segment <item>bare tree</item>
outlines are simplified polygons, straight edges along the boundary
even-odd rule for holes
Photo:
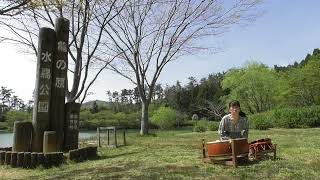
[[[166,65],[184,55],[196,53],[210,49],[203,40],[223,33],[233,25],[242,22],[249,22],[255,19],[258,11],[257,7],[261,2],[261,0],[238,0],[232,1],[212,0],[134,0],[128,3],[122,12],[108,23],[104,30],[110,39],[104,43],[111,53],[118,54],[118,64],[111,63],[110,68],[124,77],[128,79],[138,87],[139,93],[142,103],[141,135],[148,133],[148,108],[151,101],[156,83],[162,71]]]
[[[62,17],[69,19],[70,23],[69,41],[68,50],[70,59],[68,68],[72,75],[72,77],[68,76],[69,80],[72,79],[72,86],[69,91],[68,84],[68,80],[65,82],[66,90],[66,97],[68,102],[72,102],[81,97],[81,104],[88,94],[88,90],[100,74],[117,55],[110,56],[105,49],[101,47],[101,41],[105,42],[103,34],[107,23],[115,17],[123,8],[126,2],[122,0],[119,4],[117,0],[96,1],[98,0],[84,0],[80,1],[72,0],[67,1],[55,0],[40,0],[30,8],[21,13],[13,18],[4,18],[0,19],[0,27],[8,31],[8,35],[0,37],[0,41],[7,41],[26,46],[28,51],[37,55],[37,46],[38,32],[41,26],[46,26],[54,28],[55,24],[54,23],[55,18]]]
[[[210,101],[205,101],[206,107],[202,108],[202,109],[207,111],[209,115],[216,117],[214,118],[219,118],[221,119],[225,114],[224,110],[225,108],[223,104],[221,103]]]
[[[0,0],[0,15],[5,16],[13,16],[19,14],[24,10],[30,5],[31,0]]]

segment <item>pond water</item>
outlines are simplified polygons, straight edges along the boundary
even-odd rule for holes
[[[13,142],[13,133],[3,132],[0,131],[0,147],[11,147]],[[79,135],[79,139],[84,139],[96,136],[96,131],[80,131]]]

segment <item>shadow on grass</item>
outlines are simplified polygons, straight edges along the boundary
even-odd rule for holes
[[[104,166],[90,167],[79,169],[65,169],[58,172],[50,172],[43,175],[27,177],[33,179],[122,179],[120,178],[129,179],[159,179],[160,177],[167,178],[175,178],[173,179],[184,177],[184,178],[188,177],[189,178],[202,176],[198,167],[189,165],[185,166],[177,165],[156,165],[151,167],[147,167],[142,161],[131,161],[123,163],[109,164]]]
[[[102,157],[98,159],[105,159],[114,158],[126,156],[141,153],[139,152],[130,152],[128,153],[123,153],[111,155],[107,155],[101,156]]]

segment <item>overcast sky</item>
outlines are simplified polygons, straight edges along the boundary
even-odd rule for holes
[[[253,60],[261,62],[271,67],[274,65],[286,65],[301,61],[308,53],[312,53],[313,49],[320,47],[320,13],[319,9],[320,5],[320,0],[266,0],[263,9],[267,12],[252,25],[245,27],[237,27],[220,37],[203,42],[213,44],[221,49],[217,53],[184,57],[168,65],[160,76],[159,83],[172,85],[178,80],[184,84],[190,76],[195,76],[198,80],[210,74],[225,71],[233,67],[239,67],[249,60]],[[21,98],[26,102],[32,98],[32,93],[35,85],[36,57],[28,56],[20,52],[19,47],[15,47],[9,44],[0,43],[0,86],[5,86],[14,90],[15,94]],[[124,88],[132,88],[133,86],[130,82],[110,72],[105,71],[97,80],[91,90],[94,94],[89,96],[87,100],[93,100],[95,99],[106,100],[105,90],[120,90]]]

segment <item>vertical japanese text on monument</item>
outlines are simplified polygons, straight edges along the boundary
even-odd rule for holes
[[[69,119],[70,117],[70,122],[69,127],[70,129],[74,129],[77,130],[78,129],[78,125],[79,117],[77,114],[72,114],[74,113],[70,114]]]
[[[51,52],[50,54],[47,50],[46,52],[42,52],[41,56],[41,60],[45,62],[51,62]]]
[[[38,106],[38,112],[48,112],[49,107],[47,106],[49,106],[48,102],[43,102],[39,101]]]
[[[38,93],[41,95],[47,95],[45,96],[49,95],[49,90],[50,90],[47,84],[42,84],[39,89],[40,92]]]
[[[50,69],[48,68],[42,68],[41,67],[40,78],[46,79],[50,79],[51,77]]]
[[[67,46],[65,42],[61,41],[59,41],[58,44],[58,51],[67,52]]]
[[[66,67],[66,62],[63,60],[58,60],[56,63],[56,68],[62,70],[64,70]]]
[[[65,78],[56,78],[55,83],[55,87],[58,88],[64,88],[65,80]]]

